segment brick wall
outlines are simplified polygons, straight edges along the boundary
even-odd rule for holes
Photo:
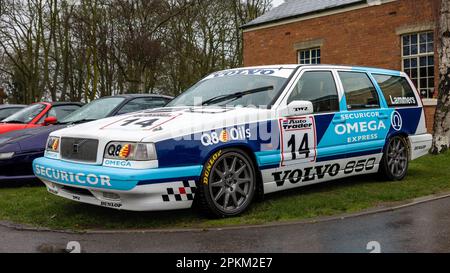
[[[408,29],[434,27],[434,22],[436,0],[400,0],[377,6],[373,6],[331,15],[260,29],[248,30],[244,32],[244,66],[297,63],[297,45],[320,40],[321,46],[322,64],[331,64],[354,65],[377,67],[398,70],[402,70],[401,47],[401,30],[404,34]],[[428,106],[427,111],[428,127],[432,128],[433,106]],[[435,52],[435,63],[438,64],[438,54]],[[439,73],[436,65],[435,76]]]
[[[430,103],[426,101],[424,101],[424,110],[426,118],[427,128],[429,133],[432,133],[433,131],[434,122],[434,118],[436,110],[436,105],[435,101],[434,101]]]

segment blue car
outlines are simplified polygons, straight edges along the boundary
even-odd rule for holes
[[[46,143],[49,134],[57,130],[78,124],[96,120],[112,116],[121,115],[137,111],[165,106],[172,98],[167,96],[153,95],[119,95],[121,96],[107,97],[96,100],[88,104],[74,112],[52,126],[42,127],[16,131],[0,135],[0,181],[9,181],[35,178],[32,167],[33,160],[43,156],[45,151]]]

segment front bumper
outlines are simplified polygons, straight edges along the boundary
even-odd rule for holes
[[[36,176],[45,183],[50,193],[75,201],[122,210],[141,211],[155,211],[191,208],[195,195],[196,184],[201,174],[202,166],[196,166],[142,170],[123,169],[72,163],[46,158],[38,158],[33,163],[33,168]]]

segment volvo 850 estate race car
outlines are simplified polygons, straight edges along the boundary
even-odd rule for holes
[[[402,180],[407,174],[408,162],[426,154],[431,146],[432,137],[427,132],[422,102],[410,79],[402,72],[358,67],[281,65],[227,70],[209,75],[163,108],[110,118],[57,131],[49,136],[45,157],[34,160],[34,172],[46,185],[50,193],[76,201],[122,210],[143,211],[182,209],[191,208],[195,199],[199,207],[217,216],[235,216],[246,210],[255,196],[356,175],[381,172],[388,180]]]

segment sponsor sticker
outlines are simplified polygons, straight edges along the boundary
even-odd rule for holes
[[[35,174],[41,177],[46,178],[52,181],[59,181],[65,183],[69,183],[82,185],[87,186],[95,186],[112,187],[110,177],[105,175],[87,174],[80,172],[76,173],[68,172],[48,167],[41,166],[36,164],[35,169]]]
[[[403,125],[403,121],[401,116],[399,112],[395,111],[394,113],[393,111],[391,118],[391,122],[392,128],[396,131],[400,131],[402,129]]]
[[[222,154],[222,151],[220,150],[213,155],[207,163],[202,180],[202,181],[204,185],[208,185],[209,183],[209,177],[213,166]]]
[[[204,133],[201,137],[201,142],[203,146],[209,146],[216,145],[220,143],[226,143],[232,141],[244,140],[249,139],[252,137],[251,130],[249,129],[244,126],[240,126],[241,127],[230,128],[228,129],[224,129],[219,132],[214,131],[216,132]]]

